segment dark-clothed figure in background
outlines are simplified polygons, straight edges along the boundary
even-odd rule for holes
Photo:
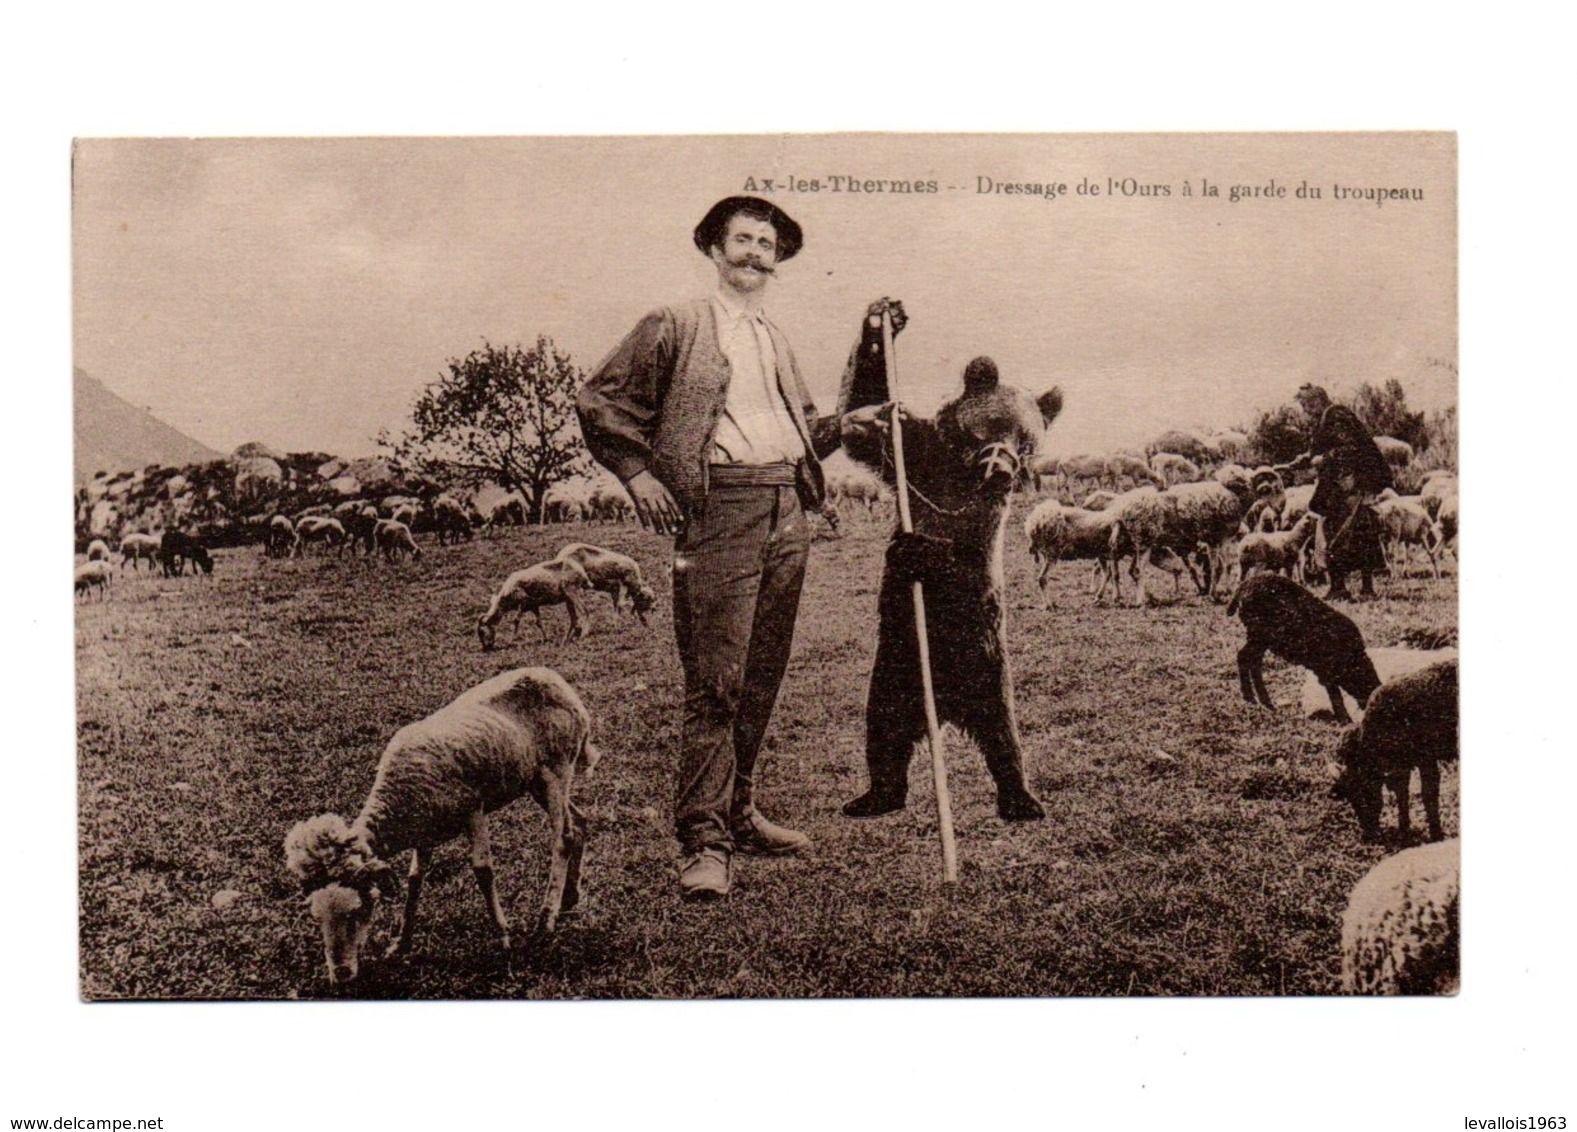
[[[1388,569],[1382,543],[1383,527],[1373,507],[1377,494],[1393,485],[1390,467],[1354,412],[1345,406],[1333,404],[1324,409],[1314,430],[1309,451],[1287,466],[1292,470],[1314,466],[1318,478],[1309,509],[1322,517],[1326,536],[1326,555],[1331,584],[1326,599],[1347,599],[1346,576],[1357,571],[1361,577],[1360,596],[1374,597],[1373,574]]]
[[[818,417],[785,337],[762,311],[762,296],[775,271],[803,247],[802,230],[782,209],[760,198],[735,196],[714,204],[694,231],[694,243],[715,265],[719,287],[709,298],[652,310],[599,366],[580,392],[577,408],[584,437],[593,456],[624,483],[644,526],[675,535],[673,587],[675,629],[686,684],[674,823],[681,848],[680,889],[686,899],[714,899],[729,893],[734,853],[781,855],[807,851],[809,838],[768,821],[755,806],[756,759],[787,666],[811,536],[807,514],[821,509],[826,498],[819,460],[840,445],[839,419]]]

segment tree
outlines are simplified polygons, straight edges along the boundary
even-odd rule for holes
[[[1287,463],[1308,449],[1312,430],[1304,411],[1298,404],[1287,404],[1261,413],[1243,430],[1249,438],[1251,461],[1268,464]]]
[[[1378,387],[1365,383],[1359,385],[1352,399],[1352,408],[1370,434],[1388,436],[1405,441],[1417,450],[1425,446],[1428,440],[1425,413],[1409,411],[1404,390],[1400,382],[1393,378]]]
[[[463,359],[449,359],[447,374],[425,388],[412,408],[412,427],[396,442],[383,433],[378,442],[391,450],[401,466],[444,482],[460,482],[472,488],[490,480],[526,498],[531,522],[540,522],[546,493],[554,483],[591,471],[591,464],[575,419],[574,398],[586,375],[544,335],[530,349],[486,343]]]

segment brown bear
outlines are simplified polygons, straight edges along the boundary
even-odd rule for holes
[[[906,804],[908,769],[915,745],[927,736],[911,582],[923,582],[938,718],[962,728],[980,748],[996,786],[998,815],[1007,821],[1044,818],[1044,809],[1026,785],[1008,660],[1003,605],[1003,545],[1009,497],[1016,484],[1024,482],[1043,435],[1062,409],[1062,393],[1056,386],[1037,397],[1001,382],[993,360],[978,356],[965,368],[962,391],[940,407],[933,421],[902,416],[901,425],[914,534],[896,531],[888,548],[879,595],[879,635],[866,708],[866,756],[871,788],[842,807],[849,817],[871,817],[900,810]],[[906,323],[900,305],[884,299],[872,305],[843,381],[843,443],[849,457],[878,471],[896,489],[880,317],[884,309],[892,312],[895,331]]]

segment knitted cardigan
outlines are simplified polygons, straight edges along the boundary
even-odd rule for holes
[[[725,405],[731,368],[719,345],[715,315],[709,298],[652,310],[598,366],[577,396],[577,412],[584,438],[594,458],[625,483],[642,471],[649,471],[668,488],[685,511],[700,511],[707,493],[709,460],[717,422]],[[785,337],[769,320],[766,324],[776,352],[779,389],[805,447],[815,458],[801,461],[796,476],[798,496],[806,510],[820,510],[826,494],[819,460],[841,445],[839,417],[819,418]]]

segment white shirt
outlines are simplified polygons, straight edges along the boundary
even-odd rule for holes
[[[797,461],[806,457],[805,446],[784,399],[778,377],[775,349],[764,319],[758,312],[750,312],[720,292],[713,299],[719,346],[732,371],[725,403],[714,434],[711,462],[756,465]]]

